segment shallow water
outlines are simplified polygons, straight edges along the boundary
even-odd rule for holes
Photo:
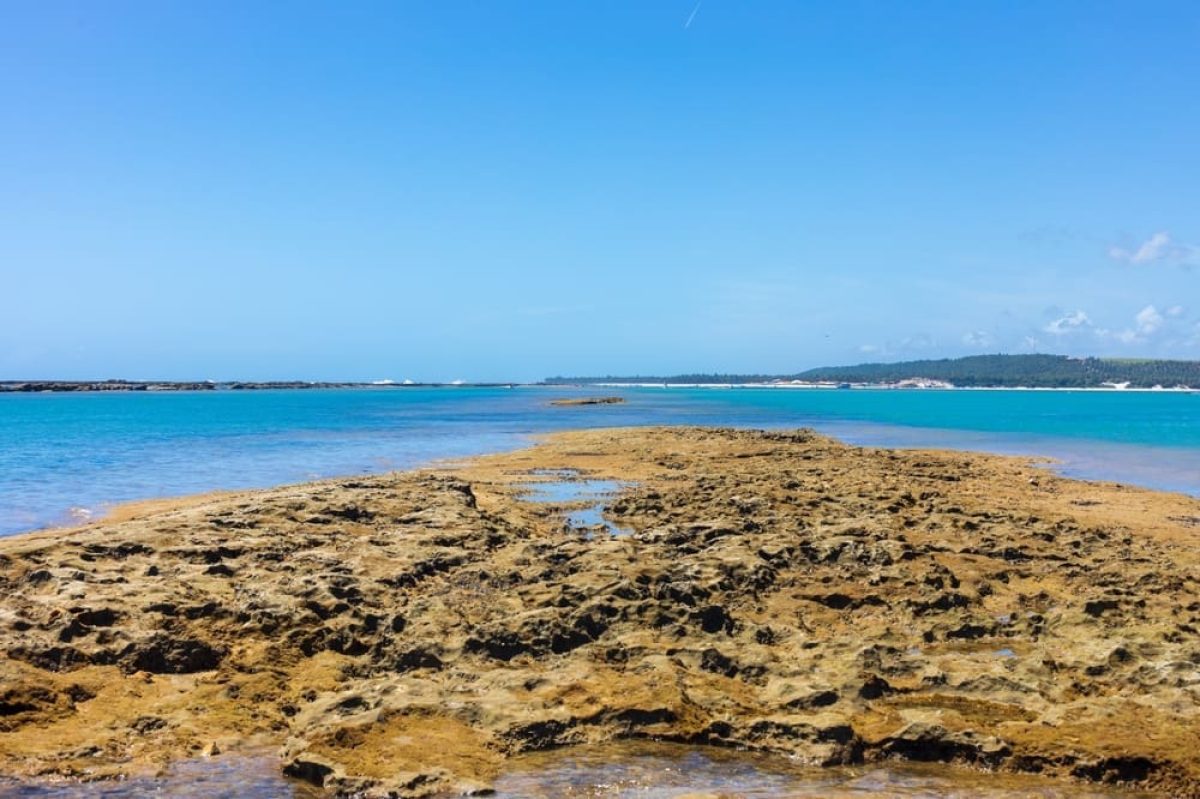
[[[885,767],[821,768],[801,766],[781,757],[764,756],[719,749],[643,743],[628,743],[599,747],[582,747],[521,756],[510,762],[509,771],[496,782],[496,799],[664,799],[687,796],[697,799],[790,799],[892,797],[912,799],[951,799],[975,797],[994,799],[1130,799],[1141,794],[1026,775],[1001,775],[939,765],[897,764]]]
[[[0,394],[0,534],[81,521],[102,514],[112,503],[214,490],[270,486],[327,476],[384,471],[526,445],[533,434],[578,427],[686,424],[778,428],[809,426],[859,445],[943,447],[1058,457],[1060,471],[1073,476],[1109,479],[1200,495],[1200,394],[1139,392],[942,391],[653,388],[590,389],[556,388],[406,388],[96,394]],[[624,396],[624,404],[576,407],[550,407],[550,399],[600,394]]]
[[[496,799],[731,799],[866,799],[871,796],[916,799],[1137,799],[1145,794],[1026,775],[995,774],[939,765],[896,763],[885,767],[823,768],[801,766],[783,757],[751,754],[716,748],[640,742],[631,742],[592,747],[579,747],[522,755],[510,761],[507,770],[496,782]],[[87,783],[7,782],[0,778],[0,799],[137,799],[154,796],[175,799],[318,799],[326,794],[312,786],[282,777],[276,757],[227,755],[210,759],[187,760],[173,765],[163,777]]]
[[[572,470],[537,470],[532,476],[555,478],[538,481],[516,484],[524,492],[522,499],[530,502],[570,506],[591,502],[586,508],[570,507],[563,512],[564,524],[591,540],[595,531],[601,529],[613,536],[627,535],[632,531],[614,524],[603,516],[604,503],[617,495],[627,484],[612,480],[582,478]]]
[[[31,781],[13,782],[0,779],[0,799],[140,799],[144,797],[169,797],[173,799],[317,799],[325,794],[311,786],[281,776],[278,757],[226,755],[209,759],[185,760],[173,765],[164,776],[84,783]]]

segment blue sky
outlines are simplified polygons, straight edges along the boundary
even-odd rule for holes
[[[757,2],[746,0],[327,2],[37,2],[5,3],[0,45],[0,377],[533,379],[552,374],[792,371],[821,364],[1022,351],[1200,358],[1200,4],[1193,2]]]

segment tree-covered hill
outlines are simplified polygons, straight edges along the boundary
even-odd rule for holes
[[[1129,383],[1130,387],[1179,386],[1200,387],[1200,362],[1103,358],[1072,358],[1064,356],[1035,354],[1031,355],[984,355],[951,359],[915,361],[887,364],[877,363],[843,367],[824,367],[803,372],[796,376],[800,380],[879,383],[893,382],[911,378],[923,378],[946,381],[958,386],[1099,387],[1106,383]]]
[[[889,384],[911,379],[925,379],[943,381],[962,387],[987,387],[1092,388],[1125,383],[1134,388],[1171,387],[1183,386],[1200,389],[1200,361],[1100,358],[1077,358],[1045,354],[1011,355],[998,354],[935,360],[922,360],[893,363],[871,363],[852,366],[823,367],[786,375],[693,374],[666,377],[648,376],[632,377],[548,378],[547,384],[624,383],[748,383],[796,380],[818,382]]]

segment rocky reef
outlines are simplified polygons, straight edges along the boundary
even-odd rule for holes
[[[1062,479],[1022,460],[976,454],[855,448],[813,434],[660,427],[563,433],[528,449],[448,468],[208,496],[132,507],[88,527],[0,539],[0,773],[104,778],[151,768],[180,757],[274,744],[285,772],[342,795],[410,797],[483,791],[516,752],[637,737],[780,752],[820,765],[907,758],[1132,785],[1174,796],[1200,796],[1200,501],[1179,495]],[[565,473],[617,480],[627,486],[604,510],[625,535],[585,537],[564,525],[561,505],[525,501],[522,486]]]
[[[105,392],[160,391],[210,391],[218,388],[215,383],[204,381],[179,382],[173,381],[139,381],[117,380],[89,381],[70,381],[53,380],[49,381],[0,381],[0,392],[43,393]]]
[[[553,406],[581,406],[600,405],[623,404],[625,399],[619,396],[605,396],[601,397],[564,398],[552,400],[549,404]]]

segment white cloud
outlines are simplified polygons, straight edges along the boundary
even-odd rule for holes
[[[889,357],[927,350],[936,347],[936,341],[930,336],[926,334],[917,334],[897,340],[891,340],[878,344],[869,343],[860,345],[858,349],[860,353],[869,354],[882,357]]]
[[[1162,261],[1177,263],[1183,263],[1190,260],[1198,252],[1196,247],[1174,241],[1168,231],[1159,231],[1134,248],[1114,246],[1109,248],[1109,255],[1112,259],[1135,265],[1149,264]]]
[[[1100,338],[1112,338],[1124,344],[1143,343],[1162,329],[1166,320],[1154,305],[1148,305],[1139,311],[1134,317],[1134,323],[1132,327],[1117,331],[1112,331],[1105,329],[1096,329],[1096,335]]]
[[[985,348],[993,346],[994,340],[992,336],[985,331],[969,331],[962,336],[962,343],[967,346],[974,347]]]
[[[1025,336],[1022,343],[1023,347],[1027,350],[1035,352],[1040,349],[1041,349],[1042,345],[1041,341],[1035,337],[1031,336]]]
[[[1063,316],[1048,323],[1043,330],[1054,335],[1064,335],[1077,332],[1091,326],[1091,321],[1085,312],[1080,309],[1073,313]]]
[[[1142,335],[1151,335],[1161,328],[1164,320],[1162,316],[1153,305],[1148,305],[1139,312],[1135,317],[1135,323],[1137,328],[1137,332]]]
[[[1184,306],[1176,305],[1166,309],[1166,316],[1174,318],[1182,317],[1185,312]]]

